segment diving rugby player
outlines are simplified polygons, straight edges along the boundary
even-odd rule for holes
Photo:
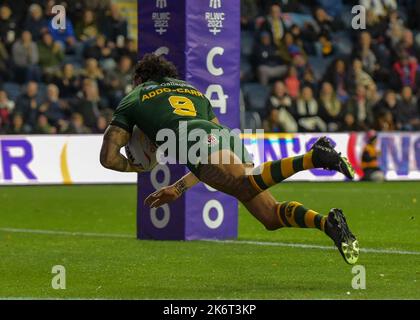
[[[191,85],[178,79],[176,67],[161,56],[147,54],[137,63],[133,78],[135,88],[124,98],[116,110],[112,121],[104,135],[100,156],[101,165],[109,169],[124,172],[141,172],[142,168],[134,165],[119,152],[128,143],[134,126],[139,127],[157,146],[162,145],[162,141],[157,141],[156,136],[161,129],[172,129],[178,140],[185,139],[180,133],[180,123],[186,122],[187,130],[202,129],[208,134],[208,158],[195,163],[187,159],[187,165],[191,172],[172,185],[158,190],[147,197],[144,202],[151,207],[157,207],[176,200],[187,190],[201,181],[218,190],[237,198],[267,230],[277,230],[281,228],[317,228],[331,238],[346,262],[353,265],[357,262],[359,254],[358,241],[349,228],[342,210],[334,208],[325,216],[294,201],[278,202],[267,189],[301,171],[316,168],[323,168],[340,172],[350,179],[354,179],[354,171],[349,162],[336,151],[327,138],[320,138],[312,147],[310,151],[302,155],[264,163],[259,168],[254,168],[250,156],[243,147],[244,152],[235,152],[233,146],[239,138],[224,137],[222,133],[221,138],[237,140],[221,147],[217,140],[213,142],[212,129],[221,131],[227,128],[221,125],[213,112],[211,104],[205,96]],[[191,142],[186,141],[188,149],[192,147]],[[181,156],[178,151],[178,161]]]

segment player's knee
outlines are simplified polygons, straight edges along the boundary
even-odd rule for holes
[[[266,230],[269,231],[275,231],[281,228],[281,226],[278,221],[267,221],[263,223]]]
[[[248,178],[248,176],[242,176],[235,179],[237,180],[236,184],[237,188],[235,188],[235,196],[239,201],[244,202],[248,202],[258,195],[260,192],[256,190],[253,187]]]

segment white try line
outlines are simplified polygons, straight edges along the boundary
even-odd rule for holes
[[[60,231],[50,230],[29,229],[11,228],[0,228],[0,232],[17,233],[52,235],[90,237],[114,238],[135,239],[134,235],[125,234],[103,233],[81,232]],[[234,244],[247,245],[266,246],[279,247],[298,248],[307,249],[330,250],[336,250],[336,248],[332,246],[313,245],[294,243],[272,242],[259,241],[241,240],[202,240],[200,241],[221,244]],[[383,254],[410,255],[420,255],[420,251],[410,251],[394,249],[361,248],[360,252]]]

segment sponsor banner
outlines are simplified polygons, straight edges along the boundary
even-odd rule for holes
[[[83,184],[136,183],[137,179],[137,174],[113,172],[102,167],[99,162],[99,154],[102,141],[102,135],[31,135],[27,136],[0,136],[0,185],[51,184]],[[420,132],[418,133],[389,133],[379,134],[378,148],[381,152],[380,161],[381,168],[385,171],[387,180],[420,180]],[[270,161],[301,154],[307,151],[311,145],[321,134],[266,134],[266,138],[246,135],[243,138],[247,150],[252,154],[255,164],[258,165],[265,161]],[[361,154],[364,143],[364,134],[330,134],[329,137],[337,144],[337,148],[343,155],[347,157],[356,169],[357,173],[361,174],[360,163]],[[341,174],[322,170],[312,170],[299,173],[290,179],[290,181],[341,181],[345,179]],[[156,186],[152,185],[151,190]]]
[[[27,136],[0,136],[0,185],[41,184],[73,184],[132,183],[136,181],[136,174],[125,174],[111,171],[102,167],[99,161],[99,154],[102,142],[102,136],[96,135],[31,135]]]

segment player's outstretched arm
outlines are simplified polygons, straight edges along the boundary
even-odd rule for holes
[[[149,195],[145,200],[145,204],[152,208],[156,208],[161,206],[164,204],[172,202],[179,198],[184,192],[195,185],[200,181],[194,174],[190,172],[172,185],[163,188]]]
[[[123,156],[120,152],[121,148],[125,146],[128,142],[130,138],[130,133],[122,128],[112,125],[110,125],[106,130],[104,136],[100,154],[100,161],[103,166],[108,169],[121,172],[142,172],[141,167],[132,165],[127,158]]]

